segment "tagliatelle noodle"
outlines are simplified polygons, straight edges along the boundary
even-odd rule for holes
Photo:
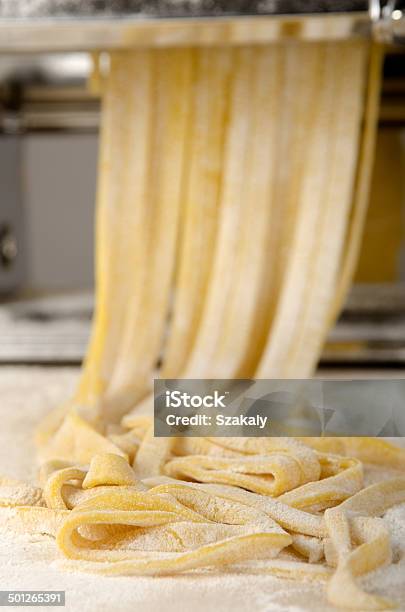
[[[268,456],[254,456],[239,458],[224,458],[208,457],[201,455],[173,459],[166,464],[165,473],[176,478],[191,479],[202,482],[211,482],[229,484],[255,492],[267,495],[279,495],[281,491],[290,490],[298,486],[301,482],[299,466],[293,458],[280,453]]]
[[[246,346],[238,377],[253,377],[262,355],[269,329],[272,324],[285,274],[292,237],[294,231],[307,151],[311,141],[311,118],[319,87],[319,61],[324,45],[297,45],[293,44],[283,47],[278,79],[274,96],[278,99],[278,127],[274,141],[276,162],[272,172],[273,181],[270,187],[269,205],[271,209],[265,248],[267,257],[262,264],[260,296],[255,307],[254,324],[250,330],[250,344]],[[307,68],[302,70],[303,63]]]
[[[229,566],[228,571],[268,572],[294,579],[326,580],[330,603],[362,610],[389,607],[392,603],[364,592],[354,579],[390,561],[391,551],[387,529],[380,518],[389,507],[405,502],[405,479],[401,476],[363,488],[363,465],[372,462],[403,472],[405,451],[383,441],[366,438],[154,438],[150,412],[150,386],[159,358],[162,376],[217,377],[265,376],[302,377],[311,374],[324,338],[337,287],[345,284],[353,253],[339,271],[346,246],[354,251],[363,213],[375,126],[379,76],[373,51],[364,127],[360,132],[369,47],[367,42],[308,43],[293,41],[269,45],[211,48],[144,50],[112,53],[110,73],[102,79],[103,103],[97,222],[97,307],[92,339],[77,396],[49,417],[39,431],[41,466],[39,488],[6,479],[0,480],[0,520],[12,531],[52,535],[67,562],[80,569],[108,574],[169,574],[198,568]],[[354,192],[353,220],[348,222]],[[361,159],[357,164],[360,137]]]
[[[139,295],[137,291],[131,297],[131,292],[140,288],[142,271],[140,267],[145,258],[146,222],[145,215],[148,165],[151,142],[152,71],[153,52],[145,51],[137,54],[119,53],[111,57],[111,70],[105,85],[103,100],[103,117],[101,132],[97,217],[96,302],[95,323],[77,399],[87,403],[94,397],[95,402],[105,392],[114,368],[118,347],[129,299],[136,300]],[[134,70],[138,76],[136,87],[128,81],[128,76]],[[138,206],[131,205],[135,198]],[[127,160],[126,164],[121,163],[123,158]],[[128,275],[129,268],[133,273]],[[126,282],[122,282],[127,274]]]
[[[405,455],[402,449],[380,438],[360,437],[316,437],[299,438],[305,444],[319,451],[330,452],[343,455],[353,455],[365,463],[374,463],[400,470],[405,470]]]
[[[322,510],[346,499],[360,490],[363,483],[363,472],[361,462],[354,458],[348,458],[336,457],[330,455],[320,459],[328,466],[327,472],[322,474],[321,479],[317,482],[308,483],[289,492],[284,493],[280,496],[280,500],[294,507],[315,510]]]
[[[336,287],[334,300],[330,312],[330,316],[327,322],[327,327],[331,326],[340,312],[352,280],[360,250],[364,225],[368,208],[368,202],[376,139],[376,126],[378,122],[380,93],[384,53],[382,45],[374,44],[371,50],[368,83],[368,94],[366,102],[363,135],[359,155],[359,160],[352,211],[341,262],[339,276]]]
[[[263,454],[267,455],[276,452],[287,452],[296,460],[300,468],[302,482],[317,480],[320,476],[321,467],[318,456],[310,449],[305,444],[301,444],[293,438],[280,437],[268,438],[249,438],[216,437],[214,438],[205,438],[214,446],[215,450],[214,455],[218,450],[218,446],[229,451],[240,453],[248,455]],[[195,450],[192,454],[198,454]]]
[[[139,478],[144,478],[149,476],[153,476],[161,474],[163,470],[168,457],[175,442],[174,438],[155,438],[153,434],[153,427],[151,424],[145,435],[134,461],[134,468],[135,472]]]
[[[334,295],[338,264],[343,245],[354,180],[360,126],[358,121],[362,103],[362,89],[359,84],[364,76],[364,45],[355,43],[351,46],[326,45],[320,57],[318,94],[308,119],[310,123],[312,144],[307,150],[294,228],[283,285],[280,290],[276,312],[267,343],[256,374],[257,378],[302,377],[311,375],[318,354],[325,335],[326,321]]]
[[[201,48],[194,51],[196,59],[189,139],[187,146],[187,170],[184,182],[182,208],[181,212],[184,218],[180,231],[178,250],[178,260],[175,281],[175,291],[176,297],[173,308],[170,330],[164,352],[162,375],[168,378],[176,377],[182,371],[193,344],[200,319],[209,277],[216,238],[219,212],[219,196],[227,125],[228,101],[231,77],[234,61],[234,52],[230,49]]]
[[[250,340],[250,331],[254,323],[254,307],[260,296],[260,272],[264,264],[266,235],[268,230],[271,211],[269,190],[271,186],[277,121],[278,97],[274,94],[277,86],[281,49],[260,46],[235,49],[233,53],[233,67],[229,101],[229,128],[226,135],[219,199],[217,239],[214,246],[215,252],[200,324],[191,353],[181,375],[185,377],[209,377],[226,378],[234,376],[240,368],[240,361]],[[248,203],[254,203],[254,216]]]
[[[133,388],[143,381],[147,390],[160,351],[168,312],[171,284],[173,276],[181,198],[184,188],[183,167],[186,161],[188,134],[190,126],[190,95],[193,85],[193,54],[178,50],[155,51],[155,62],[156,80],[154,84],[155,108],[150,110],[153,114],[151,151],[145,163],[148,173],[148,190],[145,194],[146,217],[142,226],[150,231],[143,253],[146,261],[138,262],[138,267],[142,268],[143,279],[137,293],[136,286],[129,294],[129,300],[138,295],[141,302],[138,309],[136,303],[132,309],[129,302],[126,307],[122,341],[118,349],[118,355],[106,399],[108,404],[110,394],[121,398],[119,412],[121,417],[131,407],[137,398]],[[131,80],[136,83],[136,71]],[[131,202],[132,209],[137,207]],[[137,239],[132,233],[132,240]]]
[[[114,444],[88,423],[84,417],[80,415],[78,410],[73,408],[68,413],[57,431],[45,445],[39,449],[39,454],[42,461],[49,460],[75,461],[85,464],[89,462],[94,455],[103,452],[108,452],[124,456],[127,456],[119,447]]]
[[[329,599],[333,603],[350,609],[381,610],[389,609],[394,607],[391,601],[365,592],[355,583],[354,576],[375,569],[390,559],[391,553],[388,531],[384,525],[380,523],[380,519],[357,518],[352,521],[360,532],[363,542],[353,550],[352,542],[354,534],[348,518],[339,507],[325,511],[325,520],[337,558],[337,567],[328,584],[327,590]],[[357,533],[357,540],[361,539]]]

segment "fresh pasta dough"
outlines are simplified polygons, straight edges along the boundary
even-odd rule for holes
[[[327,329],[350,279],[365,206],[379,93],[380,51],[360,40],[312,43],[295,41],[253,46],[140,50],[112,53],[109,74],[102,79],[103,103],[97,215],[97,304],[91,340],[76,396],[42,422],[37,434],[41,462],[38,487],[4,479],[0,481],[0,519],[12,530],[53,536],[66,564],[88,571],[109,574],[162,575],[218,566],[236,570],[268,572],[291,579],[325,581],[330,603],[358,610],[388,609],[394,603],[364,591],[355,578],[391,561],[391,546],[383,515],[391,506],[405,502],[405,451],[385,442],[368,438],[154,438],[150,390],[153,376],[198,378],[303,377],[312,375]],[[364,470],[370,462],[390,468],[395,476],[364,487]]]
[[[312,373],[324,339],[336,289],[354,190],[364,104],[369,46],[364,40],[335,43],[297,43],[201,49],[171,49],[114,53],[104,91],[98,215],[97,302],[94,331],[77,401],[89,405],[102,404],[108,421],[117,420],[149,393],[158,360],[165,377],[305,377]]]
[[[58,547],[68,561],[80,570],[106,574],[164,575],[205,567],[225,566],[246,571],[255,571],[255,563],[260,562],[258,570],[297,580],[326,581],[329,601],[340,607],[365,610],[384,610],[394,607],[393,602],[365,592],[356,581],[358,577],[391,561],[391,549],[388,530],[379,517],[393,505],[405,502],[405,478],[398,469],[398,476],[363,487],[363,463],[356,456],[356,441],[351,441],[351,456],[326,452],[327,438],[322,452],[291,438],[245,438],[169,440],[154,438],[149,432],[139,446],[139,462],[135,459],[132,467],[124,456],[108,452],[95,453],[87,466],[59,459],[46,462],[40,470],[41,488],[3,479],[0,485],[0,518],[11,530],[55,536]],[[391,457],[380,452],[379,440],[361,439],[360,455],[366,447],[375,463],[392,466]],[[396,467],[405,466],[405,451],[383,443],[396,456]],[[211,470],[193,467],[209,462]],[[139,468],[149,477],[137,478]]]

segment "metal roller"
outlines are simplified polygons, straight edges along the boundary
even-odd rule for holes
[[[294,38],[305,40],[334,40],[356,36],[374,36],[383,41],[402,42],[405,36],[404,1],[389,0],[385,3],[378,0],[269,0],[155,0],[93,0],[84,3],[79,0],[0,0],[0,51],[82,51],[127,48],[143,46],[167,46],[257,43]]]

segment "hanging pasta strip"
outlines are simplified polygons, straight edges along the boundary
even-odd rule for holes
[[[301,369],[305,363],[307,375],[315,368],[325,337],[326,322],[334,296],[338,265],[341,256],[353,189],[358,147],[363,97],[363,79],[366,56],[366,46],[363,41],[339,45],[329,45],[327,49],[327,67],[330,71],[330,78],[334,81],[326,86],[334,89],[330,132],[324,128],[324,137],[329,138],[326,155],[328,164],[324,172],[323,187],[320,192],[322,203],[316,231],[317,235],[311,256],[312,264],[307,278],[308,292],[299,316],[299,328],[289,355],[288,367],[292,377],[294,372],[306,372]],[[335,71],[330,70],[332,65],[336,66]]]
[[[164,473],[164,467],[170,455],[171,450],[175,443],[175,438],[154,438],[153,425],[151,425],[144,437],[134,462],[134,470],[138,478],[142,478],[159,475]]]
[[[76,399],[79,403],[88,402],[93,394],[98,398],[105,393],[115,366],[129,304],[135,309],[139,307],[136,302],[142,282],[143,266],[146,257],[144,227],[146,206],[148,167],[151,142],[151,114],[153,107],[152,79],[153,51],[141,51],[136,53],[115,53],[111,55],[111,65],[103,105],[103,115],[99,173],[97,230],[96,311],[91,341]]]
[[[251,89],[253,82],[252,72],[255,50],[249,47],[240,47],[232,50],[233,61],[232,66],[233,79],[231,84],[229,104],[229,121],[227,128],[221,180],[221,187],[218,211],[219,215],[217,240],[214,246],[215,250],[210,278],[200,324],[190,356],[185,368],[181,375],[185,377],[206,377],[214,348],[213,341],[220,333],[223,314],[227,303],[228,291],[231,281],[235,255],[238,247],[237,232],[242,204],[241,194],[243,189],[245,164],[253,111],[250,101]]]
[[[112,443],[123,451],[128,457],[130,462],[132,463],[139,449],[141,442],[140,437],[133,431],[131,430],[124,433],[116,434],[109,434],[108,438]]]
[[[103,452],[108,452],[123,456],[127,456],[122,450],[93,427],[80,413],[78,409],[72,408],[64,419],[63,422],[56,432],[45,445],[39,448],[39,456],[42,461],[56,460],[79,463],[79,464],[88,464],[94,455]]]
[[[332,198],[327,178],[334,164],[330,154],[331,138],[337,137],[340,145],[349,143],[355,149],[353,127],[359,124],[360,106],[352,102],[359,100],[362,89],[358,71],[361,67],[361,61],[355,62],[353,80],[348,92],[346,79],[342,79],[345,86],[338,92],[339,78],[335,80],[335,72],[331,69],[337,62],[340,76],[343,71],[339,59],[345,44],[349,45],[347,52],[352,51],[353,55],[361,58],[363,51],[361,43],[328,43],[323,46],[321,84],[312,120],[311,138],[308,150],[297,212],[296,225],[284,284],[281,290],[277,311],[267,342],[267,347],[257,373],[258,377],[299,377],[311,374],[315,356],[320,348],[309,345],[302,358],[292,359],[302,338],[302,327],[306,327],[305,314],[301,312],[303,305],[318,304],[317,299],[325,307],[329,305],[332,289],[323,295],[325,281],[330,284],[334,274],[329,274],[329,280],[324,278],[311,284],[318,259],[333,267],[337,262],[319,256],[318,248],[323,244],[323,222],[330,204],[325,198],[326,190]],[[350,165],[341,178],[340,187],[345,200],[340,202],[336,212],[342,225],[350,196],[351,174]],[[354,114],[350,122],[345,120],[342,127],[338,126],[334,114],[339,108],[336,97],[342,102],[341,94],[349,95],[350,107]],[[311,317],[308,323],[308,331],[316,322]],[[330,228],[326,224],[324,230],[330,238]],[[341,231],[337,231],[336,244],[339,244]],[[335,220],[332,214],[327,223],[331,223]],[[332,252],[330,257],[336,260],[336,253]],[[335,227],[331,234],[335,237]]]
[[[207,355],[206,374],[218,378],[233,378],[240,371],[255,323],[255,309],[261,293],[261,270],[267,261],[266,242],[271,214],[270,198],[273,170],[276,166],[276,132],[279,122],[279,98],[275,93],[279,79],[281,51],[277,45],[267,47],[259,47],[251,51],[252,55],[249,59],[248,77],[242,85],[245,90],[243,94],[249,101],[249,116],[242,107],[236,111],[244,114],[249,123],[246,141],[241,143],[229,134],[228,166],[224,168],[222,199],[226,213],[221,221],[219,242],[210,286],[209,303],[211,322],[216,317],[219,332],[211,337],[211,353]],[[241,144],[244,150],[243,175],[234,167],[230,156]],[[236,117],[230,122],[229,130],[239,134],[241,118]],[[200,349],[199,359],[205,359],[204,349]],[[189,373],[194,371],[191,363]]]
[[[192,123],[190,127],[187,158],[187,166],[185,170],[182,210],[182,219],[172,318],[163,360],[162,378],[175,378],[182,370],[192,347],[202,311],[216,238],[220,187],[223,158],[224,139],[227,123],[227,111],[232,53],[229,49],[202,48],[195,51],[196,61],[192,106]]]
[[[326,332],[333,324],[342,307],[351,283],[359,255],[364,225],[368,208],[369,194],[375,151],[376,138],[378,122],[383,59],[385,54],[382,45],[373,42],[370,55],[366,103],[363,130],[359,158],[351,218],[347,233],[346,242],[340,267],[339,275],[336,286],[334,299],[330,309]]]
[[[305,302],[309,290],[308,283],[311,267],[311,255],[317,236],[317,225],[322,209],[322,191],[325,167],[328,163],[327,158],[327,140],[325,136],[331,128],[330,118],[333,107],[333,88],[328,80],[326,44],[321,44],[318,49],[319,55],[316,73],[318,80],[316,88],[317,95],[308,110],[307,124],[310,128],[307,143],[307,151],[304,162],[304,167],[298,192],[298,201],[295,216],[285,276],[279,290],[278,303],[264,351],[256,374],[259,378],[266,377],[289,376],[289,354],[294,344],[299,327],[300,311]],[[303,371],[293,374],[297,376],[306,375],[306,365],[303,364]]]
[[[150,139],[149,132],[151,62],[152,52],[144,51],[136,54],[128,53],[116,53],[111,56],[110,72],[106,80],[103,99],[98,174],[96,232],[96,306],[90,342],[77,391],[72,401],[52,412],[40,425],[37,431],[37,442],[43,445],[59,427],[66,413],[74,403],[92,405],[98,407],[113,368],[122,323],[131,291],[133,275],[128,275],[125,279],[126,261],[130,267],[136,252],[138,260],[142,249],[134,250],[139,243],[132,237],[140,228],[139,216],[141,209],[139,198],[145,188],[146,169],[145,164]],[[128,81],[128,73],[137,73],[136,85]],[[138,206],[133,206],[134,198],[138,200]]]
[[[273,320],[285,274],[294,229],[309,142],[311,138],[312,122],[311,117],[316,104],[319,84],[320,57],[322,53],[323,43],[302,43],[281,45],[279,49],[280,58],[279,77],[275,85],[274,97],[279,101],[279,115],[278,124],[275,128],[276,161],[272,173],[269,198],[269,222],[264,252],[264,259],[261,274],[261,290],[255,309],[255,324],[250,331],[250,343],[246,349],[237,377],[253,377],[263,352],[270,327]]]
[[[174,261],[183,183],[183,169],[185,161],[185,144],[188,138],[193,57],[189,50],[155,51],[156,88],[153,118],[153,139],[148,169],[148,186],[142,230],[146,235],[143,242],[142,283],[137,294],[130,292],[131,299],[139,300],[139,307],[131,308],[131,300],[127,306],[121,342],[118,348],[118,355],[104,402],[111,405],[114,415],[123,416],[149,389],[152,377],[161,349],[167,317],[171,286],[174,269]],[[134,271],[130,268],[123,271],[125,279]],[[131,234],[132,249],[137,237]],[[136,200],[131,206],[136,206]]]
[[[170,330],[164,350],[161,377],[168,378],[179,376],[193,345],[204,302],[208,280],[211,269],[213,249],[216,239],[220,188],[224,149],[224,141],[227,123],[230,70],[232,63],[232,51],[225,49],[199,49],[195,51],[196,60],[191,114],[192,118],[187,144],[187,163],[184,168],[182,214],[179,239],[177,270],[175,282],[172,318],[169,322]],[[124,416],[123,425],[129,427],[138,422],[138,414],[152,414],[153,395],[149,395],[134,407],[133,411]]]

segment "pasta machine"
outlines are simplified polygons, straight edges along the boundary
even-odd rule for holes
[[[405,358],[405,263],[400,228],[405,190],[401,183],[405,160],[401,156],[405,149],[405,65],[402,44],[405,40],[405,3],[397,0],[232,0],[33,0],[0,0],[0,292],[6,301],[16,296],[30,297],[55,291],[88,288],[92,286],[92,208],[94,200],[99,112],[99,98],[88,86],[93,54],[100,53],[100,64],[109,60],[102,51],[124,49],[151,44],[162,46],[259,43],[297,38],[304,40],[335,40],[351,37],[372,37],[388,45],[389,52],[386,59],[376,169],[373,185],[370,221],[355,286],[341,320],[333,332],[324,356],[328,362],[403,362]],[[70,342],[68,354],[63,352],[60,333],[49,327],[49,335],[40,330],[46,361],[68,361],[80,359],[86,339],[82,321],[88,321],[91,304],[88,299],[68,301],[66,308],[53,298],[50,303],[21,301],[6,325],[26,319],[32,323],[63,320],[65,316],[81,319],[78,327],[67,326]],[[13,334],[0,359],[8,361],[38,355],[38,335],[24,330],[22,346]],[[18,344],[17,358],[11,354]],[[387,238],[394,231],[395,239]]]

